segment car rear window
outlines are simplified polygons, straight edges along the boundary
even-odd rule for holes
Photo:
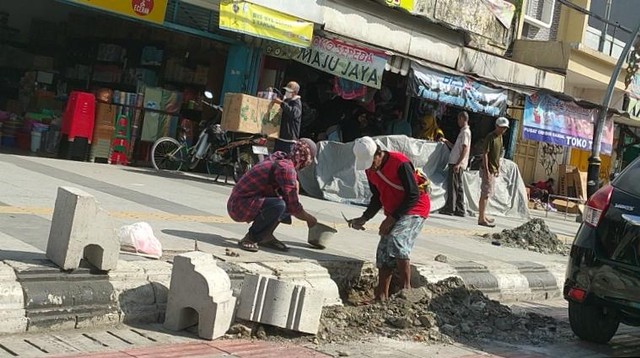
[[[633,162],[612,182],[613,186],[635,196],[640,196],[640,185],[637,183],[640,178],[640,159],[638,159]]]

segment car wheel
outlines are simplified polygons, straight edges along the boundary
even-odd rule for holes
[[[617,331],[620,322],[617,311],[611,308],[594,305],[588,305],[575,302],[569,301],[569,319],[571,328],[576,335],[583,340],[601,344],[604,344],[610,341]]]

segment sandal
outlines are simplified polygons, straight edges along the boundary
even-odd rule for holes
[[[481,226],[487,227],[490,228],[495,228],[496,225],[492,223],[488,222],[478,222],[478,225]]]
[[[258,244],[259,246],[273,249],[278,251],[285,252],[289,251],[289,247],[274,237],[267,241],[263,241]]]
[[[259,251],[259,247],[257,243],[253,242],[246,238],[244,238],[238,242],[240,249],[251,252],[257,252]]]

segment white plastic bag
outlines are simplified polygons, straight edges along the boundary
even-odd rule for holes
[[[121,250],[159,259],[162,255],[162,247],[160,242],[155,236],[151,227],[147,222],[139,222],[131,225],[126,225],[120,228],[119,235]]]

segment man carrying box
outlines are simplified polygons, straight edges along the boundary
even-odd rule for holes
[[[288,83],[284,89],[285,91],[284,99],[275,98],[272,102],[277,103],[281,106],[282,112],[281,122],[279,136],[275,143],[274,152],[280,151],[288,154],[290,153],[295,142],[299,139],[302,119],[302,105],[301,98],[298,94],[301,86],[296,82],[293,81]]]

